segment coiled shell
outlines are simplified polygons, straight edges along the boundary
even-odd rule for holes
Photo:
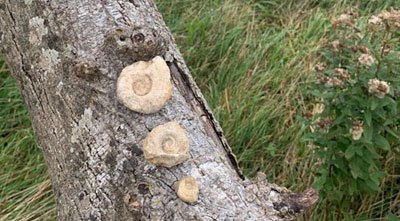
[[[124,68],[121,73],[117,81],[117,97],[119,102],[130,109],[134,111],[146,114],[155,113],[165,106],[168,101],[171,97],[172,91],[172,85],[170,79],[170,71],[166,63],[161,57],[158,56],[147,62],[140,61]]]
[[[172,167],[185,161],[189,156],[189,141],[185,131],[177,122],[173,121],[162,125],[158,126],[151,131],[145,139],[143,143],[143,151],[145,159],[149,162],[155,165],[160,166]]]

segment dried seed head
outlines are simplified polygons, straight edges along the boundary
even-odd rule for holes
[[[363,131],[363,123],[364,122],[360,121],[357,120],[353,122],[353,125],[351,129],[350,128],[350,132],[352,135],[353,140],[359,140],[361,138]]]
[[[324,84],[328,82],[329,80],[330,79],[326,76],[322,74],[318,74],[316,75],[317,83],[320,84]]]
[[[327,118],[323,119],[320,119],[316,122],[317,126],[324,130],[328,130],[332,124],[332,120]]]
[[[365,46],[360,46],[359,45],[358,50],[364,54],[371,54],[370,50]]]
[[[303,116],[308,119],[312,119],[314,115],[313,114],[311,111],[305,110],[303,112]]]
[[[400,19],[399,17],[398,21],[395,22],[394,25],[396,28],[400,29]]]
[[[388,54],[392,52],[392,49],[390,45],[389,44],[385,44],[385,45],[381,47],[381,52],[382,50],[384,54]]]
[[[324,71],[327,65],[325,64],[327,63],[320,62],[318,63],[317,63],[315,67],[314,66],[315,71],[320,72]]]
[[[390,88],[387,82],[383,81],[381,81],[375,78],[376,79],[370,79],[368,83],[369,88],[368,89],[369,93],[374,95],[381,99],[387,94],[389,94],[390,90]]]
[[[333,26],[339,26],[343,24],[347,24],[350,23],[351,19],[351,16],[347,14],[341,14],[337,19],[333,21]]]
[[[179,164],[185,161],[189,156],[189,141],[185,131],[177,122],[173,121],[162,125],[158,126],[151,131],[145,139],[143,143],[143,151],[145,159],[149,162],[153,164],[158,166],[162,166],[171,167]]]
[[[363,55],[362,53],[358,59],[359,62],[363,65],[370,66],[374,63],[375,59],[374,58],[371,54],[367,54],[363,53]]]
[[[334,78],[329,78],[329,79],[326,84],[328,85],[326,86],[333,87],[343,88],[344,84],[343,81],[336,77],[332,77]]]
[[[196,202],[198,200],[199,190],[198,184],[196,180],[191,176],[186,176],[179,180],[176,186],[176,191],[178,196],[182,201],[190,203]]]
[[[358,13],[351,9],[350,9],[348,10],[347,10],[342,14],[337,19],[332,22],[333,26],[335,27],[343,25],[347,25],[349,26],[354,25],[357,21],[358,17]]]
[[[387,20],[391,18],[391,13],[385,10],[381,12],[378,16],[380,19]]]
[[[167,102],[170,98],[172,93],[172,85],[170,81],[170,72],[168,67],[165,62],[161,57],[158,56],[147,62],[141,61],[137,62],[123,69],[117,81],[117,97],[119,101],[131,110],[147,114],[153,113],[159,111]]]
[[[371,17],[368,21],[369,24],[377,26],[381,26],[382,24],[382,19],[377,16],[371,16]]]
[[[334,52],[338,52],[340,47],[342,47],[342,43],[338,40],[336,40],[332,42],[331,41],[330,45],[332,48]]]
[[[348,74],[348,70],[341,68],[335,68],[333,73],[339,77],[339,79],[343,81],[350,80],[350,77],[351,79],[349,72]]]
[[[394,24],[395,27],[398,28],[400,27],[400,10],[396,10],[392,8],[390,12],[388,11],[382,11],[377,17],[383,21],[388,25]]]

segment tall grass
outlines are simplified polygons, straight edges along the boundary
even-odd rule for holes
[[[330,26],[330,20],[349,7],[355,8],[362,16],[367,16],[374,12],[393,6],[400,7],[400,2],[393,0],[334,0],[247,0],[172,0],[166,1],[156,0],[158,7],[171,30],[192,73],[223,128],[227,138],[237,156],[246,175],[252,176],[258,171],[266,172],[270,182],[278,183],[295,191],[301,191],[314,184],[312,173],[317,165],[313,164],[313,151],[298,140],[308,128],[302,127],[298,118],[306,107],[311,105],[310,101],[304,99],[300,87],[314,77],[311,70],[318,60],[318,51],[325,40],[325,32]],[[18,92],[4,67],[0,75],[0,108],[1,114],[0,133],[0,164],[9,166],[0,168],[0,218],[6,216],[10,220],[35,220],[31,217],[34,213],[37,220],[54,219],[55,213],[50,185],[41,154],[34,142],[32,129]],[[388,175],[383,184],[384,191],[353,200],[355,210],[351,212],[352,218],[360,220],[381,220],[388,216],[388,207],[394,213],[399,213],[399,179],[400,175],[399,156],[394,156],[386,162]],[[335,211],[326,211],[321,201],[314,210],[308,212],[302,219],[309,220],[330,220],[337,216]],[[12,99],[13,103],[5,103]],[[36,205],[47,205],[42,207]]]
[[[47,172],[47,168],[44,162],[42,154],[36,144],[33,130],[28,115],[17,87],[1,57],[0,59],[0,166],[0,220],[43,220],[54,219],[55,215],[55,201],[52,193],[51,184]]]

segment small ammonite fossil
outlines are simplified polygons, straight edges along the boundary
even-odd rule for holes
[[[176,192],[178,196],[182,201],[190,203],[196,202],[198,200],[199,190],[198,184],[196,180],[191,176],[186,176],[182,178],[181,178],[176,185]]]
[[[173,121],[162,125],[158,126],[151,131],[145,139],[143,143],[143,153],[146,160],[151,163],[158,166],[162,166],[171,167],[181,163],[185,161],[189,156],[189,141],[185,131],[177,122]]]
[[[170,71],[166,63],[161,57],[158,56],[147,62],[140,61],[124,68],[119,77],[117,83],[117,97],[120,103],[121,103],[130,109],[137,112],[148,114],[156,112],[166,105],[172,94],[172,85],[170,79]]]

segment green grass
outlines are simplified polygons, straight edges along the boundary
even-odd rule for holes
[[[301,86],[313,77],[312,69],[318,59],[318,50],[326,40],[324,36],[332,18],[338,16],[345,9],[354,8],[364,17],[393,5],[400,9],[400,1],[373,0],[369,1],[363,0],[308,0],[244,0],[171,0],[167,1],[157,0],[157,4],[173,34],[193,75],[222,126],[226,136],[240,162],[241,167],[247,175],[252,176],[258,171],[265,172],[270,181],[299,192],[313,185],[312,171],[319,165],[312,164],[314,156],[310,148],[300,143],[299,139],[307,129],[302,127],[298,118],[311,104],[302,97]],[[43,159],[34,141],[34,136],[27,114],[16,86],[2,64],[0,75],[0,166],[0,218],[8,215],[7,220],[42,220],[55,218],[54,201],[51,194],[51,188]],[[354,208],[350,215],[357,220],[381,220],[388,216],[389,209],[399,214],[400,195],[399,190],[400,165],[399,156],[391,156],[386,163],[386,172],[391,175],[384,180],[382,192],[353,199]],[[337,211],[327,211],[325,203],[321,202],[304,216],[304,220],[333,220]]]
[[[34,134],[27,111],[23,104],[21,96],[15,83],[0,57],[0,166],[0,220],[43,220],[54,219],[56,214],[55,207],[55,201],[52,193],[51,184],[47,172],[47,168],[44,162],[42,154],[35,142]]]

